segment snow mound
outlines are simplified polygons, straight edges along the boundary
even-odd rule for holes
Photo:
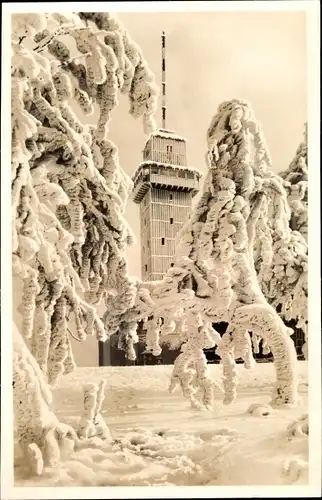
[[[266,417],[271,415],[273,411],[272,407],[268,405],[264,405],[255,403],[250,405],[247,411],[247,413],[248,413],[255,417]]]
[[[309,434],[309,428],[308,415],[304,414],[299,419],[292,422],[288,425],[287,429],[287,433],[290,439],[293,436],[297,437],[308,436]]]
[[[304,462],[308,462],[308,435],[290,431],[298,426],[304,430],[305,418],[301,416],[307,411],[307,362],[301,361],[298,365],[302,402],[300,406],[276,410],[267,418],[255,418],[245,410],[255,403],[262,409],[270,399],[274,383],[274,366],[270,363],[256,363],[252,371],[245,370],[243,365],[236,366],[239,383],[239,396],[234,404],[229,407],[225,406],[219,401],[221,394],[217,387],[215,409],[211,412],[197,412],[184,406],[184,399],[181,393],[169,395],[168,384],[172,366],[161,365],[124,367],[78,368],[74,372],[62,378],[59,386],[53,392],[53,405],[61,421],[77,429],[82,415],[84,394],[82,386],[89,381],[99,384],[103,377],[106,381],[106,396],[102,405],[101,413],[111,431],[112,441],[104,444],[96,437],[77,444],[77,450],[64,454],[65,459],[59,467],[53,468],[44,467],[43,475],[31,477],[28,464],[15,460],[15,487],[88,486],[211,485],[253,485],[272,486],[293,484],[296,478],[294,460],[302,459],[302,471],[298,476],[295,486],[309,484]],[[212,380],[220,379],[221,365],[209,365]]]
[[[292,484],[300,482],[308,483],[308,462],[299,457],[293,457],[285,461],[283,469],[283,475],[287,478],[287,482]]]
[[[304,484],[308,482],[308,441],[309,429],[308,414],[305,414],[300,417],[289,424],[286,429],[286,437],[289,444],[288,448],[290,453],[292,453],[290,457],[285,460],[282,471],[282,474],[287,482],[292,484],[297,483]]]
[[[205,441],[211,440],[212,439],[216,436],[222,435],[233,436],[237,435],[239,433],[234,429],[226,428],[222,428],[220,429],[203,432],[200,433],[200,438]]]
[[[221,457],[233,446],[236,439],[236,432],[226,428],[202,435],[198,435],[182,432],[152,431],[142,428],[137,428],[131,430],[111,443],[104,443],[93,440],[92,448],[77,449],[68,459],[62,462],[58,468],[46,467],[42,475],[29,478],[27,486],[48,485],[49,479],[52,486],[138,486],[161,485],[202,485],[213,483],[221,474]],[[21,466],[19,475],[22,479],[26,474],[26,467]],[[16,469],[17,484],[19,480]]]

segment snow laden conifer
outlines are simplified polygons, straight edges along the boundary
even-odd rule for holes
[[[21,332],[14,324],[14,400],[18,439],[35,472],[40,474],[44,465],[59,461],[62,439],[66,435],[76,443],[78,439],[73,429],[59,423],[51,409],[49,384],[56,384],[61,374],[71,372],[75,366],[70,341],[70,334],[83,341],[88,335],[95,335],[99,341],[118,331],[118,325],[122,322],[124,347],[132,353],[135,339],[133,322],[128,324],[125,313],[135,302],[136,288],[128,277],[124,249],[132,240],[132,234],[124,219],[124,209],[132,183],[118,163],[118,149],[108,138],[108,125],[120,92],[128,94],[130,101],[130,113],[135,117],[142,117],[146,134],[154,128],[157,88],[140,50],[120,23],[107,13],[79,13],[70,15],[52,14],[12,14],[12,196],[13,236],[13,276],[18,288],[23,290],[19,311],[22,317]],[[103,322],[97,314],[97,307],[104,299],[109,306]],[[86,116],[94,112],[99,116],[95,126],[86,126]],[[98,408],[94,412],[94,424],[103,432]],[[82,113],[74,112],[78,105]]]
[[[279,174],[283,182],[283,187],[286,193],[289,207],[287,217],[288,225],[281,228],[280,223],[281,216],[278,201],[278,193],[274,194],[270,199],[266,199],[263,206],[263,210],[256,227],[255,254],[255,266],[258,273],[258,277],[263,293],[272,306],[277,309],[283,319],[288,324],[293,324],[304,333],[305,342],[302,348],[304,354],[307,359],[308,304],[308,249],[307,245],[308,207],[307,135],[305,130],[304,140],[300,145],[292,162],[287,170]]]
[[[307,132],[307,124],[305,124],[304,138],[297,150],[294,158],[290,164],[287,170],[283,171],[278,174],[285,180],[284,185],[288,195],[288,199],[291,210],[291,216],[290,225],[292,230],[300,232],[307,242],[308,228],[308,155]]]
[[[180,353],[175,363],[171,391],[178,382],[194,406],[196,387],[202,391],[198,402],[203,406],[210,407],[211,392],[207,374],[206,360],[202,350],[216,345],[222,360],[224,375],[225,403],[229,404],[235,399],[237,382],[235,360],[241,357],[249,369],[253,362],[249,332],[265,340],[274,356],[277,379],[275,402],[279,404],[295,404],[298,398],[296,368],[296,353],[290,335],[291,331],[286,327],[274,308],[265,298],[258,281],[254,261],[254,242],[257,224],[261,221],[265,234],[270,234],[268,219],[265,215],[268,205],[274,203],[276,229],[282,238],[289,237],[289,206],[282,178],[270,171],[270,159],[258,124],[249,106],[243,101],[233,100],[221,104],[209,127],[207,135],[208,149],[206,157],[208,169],[201,197],[189,220],[181,230],[174,263],[162,281],[137,284],[138,291],[135,309],[142,317],[152,315],[174,321],[177,337],[182,345]],[[229,323],[227,331],[222,337],[212,328],[212,324],[221,321]],[[267,251],[272,253],[272,242],[267,240]]]

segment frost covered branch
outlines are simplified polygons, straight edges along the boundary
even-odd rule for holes
[[[124,218],[124,210],[132,182],[118,164],[118,149],[107,137],[111,112],[117,104],[118,91],[129,93],[132,116],[142,116],[146,132],[154,127],[153,114],[155,110],[157,90],[141,53],[122,26],[110,14],[87,13],[68,17],[60,15],[13,15],[12,70],[12,127],[13,231],[13,274],[23,282],[23,302],[20,308],[23,317],[23,335],[31,340],[32,352],[51,383],[55,383],[60,373],[72,370],[74,364],[69,342],[68,325],[71,320],[77,337],[82,340],[94,332],[98,340],[105,340],[106,336],[116,332],[123,315],[134,304],[135,288],[128,276],[124,252],[126,245],[132,242],[132,234]],[[87,126],[80,122],[72,109],[75,101],[85,114],[91,113],[96,105],[99,113],[97,126]],[[73,39],[83,63],[72,60],[68,42],[62,42],[59,35]],[[33,50],[15,41],[22,33],[28,33],[38,44]],[[96,307],[104,299],[109,306],[103,323],[97,314]],[[86,26],[82,20],[86,18],[96,23],[96,29]],[[38,51],[41,42],[42,54]]]

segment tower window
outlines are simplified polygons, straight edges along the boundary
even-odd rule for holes
[[[171,163],[173,160],[173,155],[172,153],[173,149],[172,145],[167,145],[166,148],[166,153],[167,161],[169,161]]]
[[[144,152],[144,158],[148,158],[150,154],[150,148],[151,147],[147,146]]]
[[[173,198],[173,194],[170,194],[169,197],[169,198],[172,202]]]
[[[147,241],[147,247],[150,248],[150,243],[151,242]]]
[[[145,267],[145,271],[147,271],[148,267],[146,263]]]
[[[170,220],[170,224],[173,224],[173,218],[171,216]]]
[[[174,265],[173,261],[170,265],[172,268]]]
[[[161,245],[164,246],[165,244],[165,239],[163,236],[161,239]]]

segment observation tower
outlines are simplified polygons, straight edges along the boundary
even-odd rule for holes
[[[134,202],[140,205],[141,272],[142,280],[161,280],[171,265],[175,250],[175,237],[191,213],[193,197],[198,193],[201,174],[198,170],[188,166],[186,150],[186,139],[166,128],[166,79],[165,46],[166,37],[163,31],[162,36],[162,128],[151,134],[146,143],[143,152],[143,160],[139,165],[132,179],[134,183],[132,196]]]

